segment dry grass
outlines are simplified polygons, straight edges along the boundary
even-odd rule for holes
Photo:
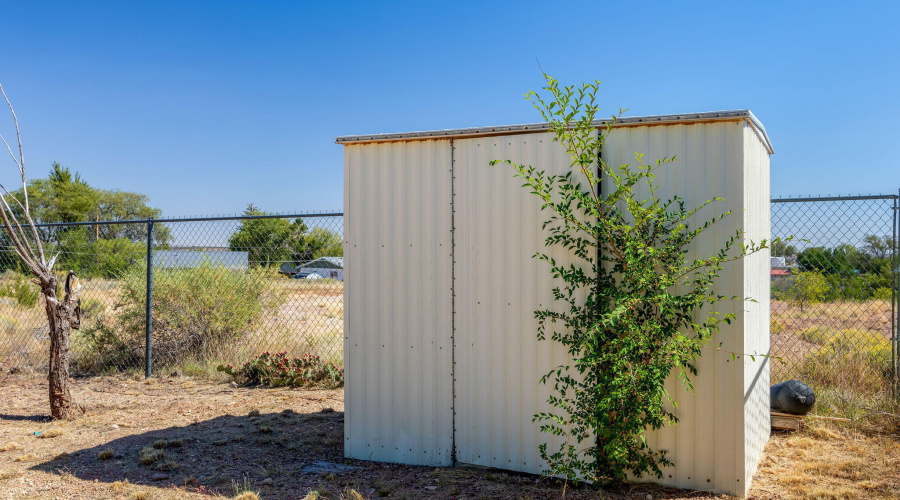
[[[19,444],[15,442],[8,442],[0,447],[0,452],[5,452],[10,451],[21,450],[23,449],[22,445]]]
[[[900,442],[895,431],[900,430],[900,421],[886,421],[878,425],[848,425],[811,419],[809,428],[795,434],[775,434],[766,448],[766,455],[754,480],[754,489],[758,498],[810,499],[900,498]]]
[[[0,359],[4,359],[4,369],[11,373],[33,373],[43,371],[46,364],[46,353],[49,348],[49,339],[42,299],[33,307],[22,306],[15,300],[8,297],[0,297]],[[82,304],[91,303],[92,315],[101,310],[109,310],[115,305],[118,286],[116,281],[100,279],[88,279],[80,281],[83,287]],[[0,287],[4,286],[12,279],[8,273],[2,273],[0,277]],[[78,344],[77,335],[73,338],[73,358],[78,356]]]
[[[65,435],[66,431],[62,429],[58,428],[50,428],[37,435],[38,438],[47,439],[59,437]]]
[[[286,352],[292,355],[315,354],[335,364],[343,364],[343,282],[331,280],[302,280],[276,279],[276,289],[285,298],[276,315],[266,318],[257,330],[250,332],[240,339],[209,348],[200,359],[188,359],[176,365],[161,367],[164,371],[225,381],[228,377],[215,369],[220,364],[239,364],[264,352]],[[15,300],[0,296],[0,357],[3,361],[3,370],[8,373],[36,374],[44,371],[49,343],[44,312],[40,300],[35,307],[22,307]],[[102,310],[106,316],[114,318],[119,313],[115,308],[120,287],[116,280],[87,279],[81,281],[84,288],[82,295],[83,303],[91,301],[96,318]],[[73,370],[93,374],[103,365],[79,331],[73,334],[71,349]],[[137,376],[141,370],[140,366],[115,368],[130,370]],[[5,278],[0,274],[0,287]]]
[[[110,449],[106,449],[101,451],[98,453],[98,459],[101,460],[107,460],[113,458],[115,454],[114,450]]]
[[[865,406],[880,405],[887,400],[890,387],[889,377],[891,351],[889,339],[890,331],[891,306],[889,301],[873,300],[864,302],[844,301],[809,305],[802,310],[786,302],[773,301],[771,327],[772,355],[781,359],[772,359],[772,383],[794,378],[799,379],[813,387],[820,402],[816,411],[821,411],[823,406],[829,407],[828,414],[854,417],[853,405],[833,403],[839,399],[864,400]]]

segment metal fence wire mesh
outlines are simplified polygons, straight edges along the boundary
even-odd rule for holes
[[[82,326],[71,336],[71,369],[75,375],[123,372],[147,373],[148,350],[153,373],[197,375],[213,374],[219,364],[239,365],[261,354],[285,352],[292,357],[311,354],[342,367],[343,363],[343,214],[263,216],[43,225],[40,229],[51,254],[60,253],[56,268],[62,279],[69,269],[77,274],[83,287],[81,296]],[[11,247],[5,241],[0,248],[0,370],[7,372],[41,372],[47,369],[49,346],[47,319],[39,290],[19,264]],[[149,351],[147,347],[147,310],[151,312]]]
[[[239,365],[263,353],[312,354],[343,367],[343,213],[315,215],[253,216],[43,225],[39,229],[51,255],[59,252],[57,268],[61,278],[72,269],[82,282],[82,325],[71,338],[71,362],[74,375],[125,372],[146,373],[148,365],[157,373],[210,374],[221,364]],[[773,382],[796,378],[813,385],[874,392],[897,389],[898,371],[898,242],[897,195],[772,200],[772,237],[795,238],[772,248],[771,283],[771,334]],[[4,372],[45,372],[49,350],[48,324],[38,288],[24,271],[5,236],[0,234],[0,369]],[[151,312],[149,350],[147,311]]]
[[[792,241],[775,244],[772,249],[771,282],[771,336],[773,356],[782,358],[772,360],[772,383],[795,378],[815,386],[870,393],[888,393],[897,380],[897,222],[897,195],[772,200],[772,237],[795,237]]]

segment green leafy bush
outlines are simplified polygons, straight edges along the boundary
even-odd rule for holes
[[[573,253],[576,262],[557,262],[548,251],[535,256],[549,265],[548,272],[560,282],[552,291],[556,305],[534,313],[538,321],[537,337],[561,343],[574,359],[546,374],[541,381],[553,388],[548,402],[552,410],[534,415],[542,432],[562,438],[560,448],[539,447],[548,475],[600,484],[651,474],[662,478],[662,467],[672,465],[666,450],[652,449],[645,438],[647,432],[678,423],[671,395],[666,391],[665,381],[674,370],[690,391],[696,360],[722,325],[733,320],[734,314],[716,314],[714,304],[735,298],[721,295],[714,285],[724,264],[766,247],[766,242],[745,242],[741,231],[714,243],[716,251],[690,261],[687,251],[706,229],[730,215],[730,211],[698,221],[720,197],[687,208],[680,198],[661,199],[656,196],[655,172],[674,161],[673,157],[646,164],[638,154],[633,165],[609,165],[599,155],[617,115],[603,130],[594,124],[598,111],[595,101],[599,83],[562,87],[546,74],[551,100],[530,92],[528,96],[548,124],[553,137],[570,156],[570,171],[550,176],[542,167],[497,160],[511,166],[526,188],[540,199],[547,218],[542,227],[547,233],[545,245]],[[608,186],[601,195],[596,189],[601,177]]]
[[[101,314],[98,318],[85,324],[79,331],[71,336],[72,350],[72,360],[74,367],[81,372],[92,373],[103,373],[116,370],[126,366],[138,366],[144,351],[143,341],[138,339],[136,335],[124,335],[116,324],[114,318]]]
[[[329,362],[325,362],[317,355],[305,354],[298,358],[288,358],[286,353],[271,354],[267,352],[247,362],[238,369],[230,365],[221,365],[217,367],[217,371],[224,372],[245,383],[274,386],[301,386],[328,381],[336,385],[343,385],[343,369]]]
[[[790,284],[784,294],[787,299],[795,305],[800,307],[802,312],[807,305],[821,302],[826,299],[826,294],[831,290],[826,279],[822,274],[814,271],[805,271],[791,277]]]
[[[0,296],[15,299],[19,306],[30,308],[34,307],[37,303],[40,295],[40,291],[37,285],[31,282],[28,276],[14,271],[7,271],[3,273],[2,282],[0,286]]]
[[[152,310],[153,348],[155,362],[173,364],[192,359],[203,359],[212,355],[257,330],[266,316],[276,314],[285,297],[283,291],[276,285],[277,273],[268,269],[234,270],[207,264],[192,269],[155,269]],[[133,266],[120,279],[120,290],[114,314],[104,314],[94,323],[85,327],[83,335],[85,343],[97,354],[106,354],[108,358],[120,362],[132,358],[143,351],[145,324],[146,270],[141,266]]]

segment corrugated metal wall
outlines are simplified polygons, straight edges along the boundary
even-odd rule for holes
[[[721,303],[716,307],[720,312],[738,314],[737,321],[725,326],[696,366],[700,374],[694,380],[695,394],[686,393],[680,382],[671,376],[666,388],[678,402],[679,425],[649,434],[648,441],[651,447],[668,450],[675,467],[666,470],[661,482],[682,488],[709,489],[743,495],[750,479],[747,472],[751,463],[755,466],[760,457],[748,449],[745,436],[745,414],[765,412],[768,420],[768,382],[761,377],[754,379],[762,360],[753,362],[743,356],[747,348],[768,345],[768,271],[756,272],[761,259],[767,262],[768,253],[728,264],[720,275],[718,291],[727,296],[747,297],[756,292],[758,304],[736,301]],[[745,121],[698,124],[614,128],[602,157],[611,164],[635,163],[635,152],[645,153],[644,161],[649,163],[664,157],[676,157],[678,161],[657,171],[658,196],[665,198],[678,194],[690,208],[714,197],[724,197],[726,201],[712,204],[695,216],[694,222],[699,223],[730,209],[733,214],[704,233],[688,254],[688,258],[711,255],[738,229],[745,229],[752,240],[768,238],[768,208],[762,208],[763,213],[749,213],[768,202],[768,178],[759,179],[761,164],[752,173],[745,165]],[[745,409],[745,402],[759,406]],[[737,359],[731,360],[731,353],[737,353]],[[764,388],[766,401],[760,399]],[[768,353],[766,347],[756,352]]]
[[[549,305],[552,282],[546,265],[531,256],[543,248],[540,205],[508,166],[488,166],[491,159],[508,159],[563,173],[570,161],[546,133],[347,145],[345,154],[346,266],[349,278],[345,290],[347,401],[347,456],[416,464],[448,464],[453,440],[451,335],[456,335],[456,451],[459,462],[530,472],[544,468],[537,446],[548,440],[531,420],[535,413],[546,410],[547,387],[538,385],[541,376],[567,360],[565,351],[552,342],[537,342],[533,310]],[[650,447],[669,450],[676,465],[661,481],[679,487],[744,494],[768,435],[768,364],[763,360],[751,361],[742,354],[768,351],[768,254],[728,265],[719,282],[722,294],[757,298],[758,304],[729,302],[718,309],[737,313],[739,319],[725,329],[700,362],[693,396],[672,379],[666,387],[678,400],[679,425],[649,435]],[[633,163],[637,151],[648,161],[677,154],[678,162],[657,173],[661,196],[679,194],[691,207],[717,195],[728,198],[695,217],[697,222],[731,208],[735,213],[706,233],[689,256],[709,255],[742,226],[754,241],[768,237],[768,156],[765,148],[744,120],[614,128],[603,156],[610,163]],[[455,267],[451,269],[451,243],[455,239]],[[554,248],[557,261],[572,259]],[[450,330],[455,303],[455,333]],[[456,225],[451,239],[451,215]],[[449,293],[453,281],[456,299]]]
[[[451,268],[451,155],[449,141],[416,141],[410,142],[346,146],[345,151],[345,270],[350,279],[345,282],[345,452],[348,457],[410,464],[451,465],[452,433]]]
[[[743,495],[749,493],[750,484],[770,436],[771,427],[769,406],[770,402],[770,360],[766,358],[752,358],[745,355],[743,359],[744,365],[744,420],[745,478]],[[744,149],[744,227],[747,239],[756,242],[770,239],[770,171],[769,154],[756,132],[748,123],[743,125]],[[751,297],[757,302],[746,302],[744,306],[746,313],[744,317],[744,354],[770,353],[770,279],[755,279],[760,276],[768,276],[770,269],[770,251],[765,251],[746,258],[743,263],[746,275],[744,296]]]
[[[509,165],[488,166],[491,159],[504,159],[538,166],[550,173],[564,173],[570,169],[570,159],[548,133],[463,139],[455,140],[456,279],[457,437],[458,459],[462,463],[539,473],[546,466],[540,457],[538,446],[549,438],[539,432],[539,423],[532,422],[534,413],[553,410],[546,402],[551,387],[538,384],[542,376],[569,360],[566,349],[558,343],[537,341],[535,310],[555,305],[551,289],[556,284],[549,273],[550,265],[532,257],[537,251],[546,251],[543,243],[546,233],[540,228],[547,215],[540,210],[541,201],[521,186],[523,180],[513,177],[514,171]],[[547,252],[560,262],[573,261],[574,256],[557,247]]]

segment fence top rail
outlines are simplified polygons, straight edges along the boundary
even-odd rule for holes
[[[873,200],[897,200],[900,196],[893,194],[884,194],[882,195],[867,195],[845,196],[812,197],[796,198],[776,198],[770,199],[771,203],[785,203],[808,202],[844,201]]]
[[[224,221],[235,220],[297,218],[334,217],[343,216],[344,214],[340,212],[331,212],[327,213],[285,214],[259,215],[224,216],[210,217],[165,218],[153,219],[145,219],[98,221],[74,222],[42,223],[35,224],[35,227],[58,227],[81,226],[133,224],[184,222]],[[21,224],[22,227],[30,227],[30,225]]]

